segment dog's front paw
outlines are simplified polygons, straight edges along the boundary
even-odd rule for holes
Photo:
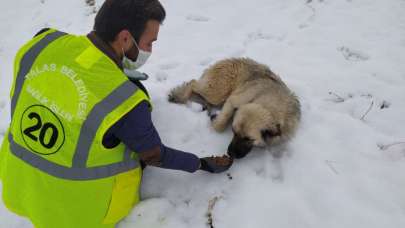
[[[216,117],[212,120],[211,124],[212,122],[212,127],[218,132],[223,132],[225,130],[226,126],[227,125],[222,122]]]

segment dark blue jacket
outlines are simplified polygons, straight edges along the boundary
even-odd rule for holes
[[[151,113],[149,110],[148,104],[144,101],[138,105],[109,129],[104,137],[103,144],[107,147],[112,147],[118,145],[118,143],[122,142],[128,146],[132,151],[137,151],[146,164],[170,169],[183,170],[183,171],[192,172],[196,171],[199,167],[199,159],[196,155],[171,148],[166,146],[162,143],[158,133],[153,124],[151,118]]]

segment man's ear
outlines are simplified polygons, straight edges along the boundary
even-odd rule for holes
[[[116,42],[120,44],[124,50],[126,50],[130,49],[132,43],[131,34],[128,30],[124,29],[125,30],[122,30],[117,34],[114,42]]]
[[[114,41],[113,41],[109,43],[112,48],[113,48],[117,56],[118,56],[121,58],[123,54],[123,51],[126,52],[129,50],[130,50],[132,43],[131,39],[131,35],[128,30],[122,30],[115,36]]]
[[[123,34],[124,41],[131,43],[132,43],[132,37],[133,39],[132,34],[127,30],[125,29],[121,31]]]

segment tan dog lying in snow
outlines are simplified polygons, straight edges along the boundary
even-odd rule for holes
[[[169,101],[176,103],[185,103],[190,100],[200,103],[207,109],[212,121],[212,126],[216,131],[221,132],[225,129],[233,116],[232,127],[234,136],[228,148],[228,154],[232,157],[237,158],[241,158],[250,152],[253,146],[261,147],[278,144],[285,142],[293,136],[299,123],[301,114],[299,101],[292,91],[290,91],[283,81],[266,66],[248,58],[232,58],[219,61],[204,71],[203,74],[199,80],[193,80],[175,88],[169,93]],[[221,107],[222,109],[218,115],[212,114],[212,107]]]

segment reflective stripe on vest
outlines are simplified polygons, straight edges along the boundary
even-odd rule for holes
[[[86,118],[81,127],[80,134],[73,158],[72,167],[63,166],[52,162],[28,150],[15,142],[11,131],[8,136],[11,152],[16,156],[27,163],[50,175],[65,179],[78,180],[86,180],[102,178],[112,176],[139,167],[139,162],[135,159],[131,158],[131,152],[127,146],[125,150],[123,160],[124,161],[95,167],[86,167],[89,151],[98,129],[106,115],[111,112],[136,92],[138,88],[135,84],[128,80],[123,83],[119,86],[106,97],[94,106]],[[25,76],[30,70],[36,58],[45,47],[53,41],[67,34],[62,32],[57,31],[47,35],[31,47],[23,56],[20,63],[20,68],[16,77],[15,88],[11,104],[11,115],[13,116],[24,81]]]
[[[13,116],[16,105],[23,83],[25,75],[29,72],[36,58],[43,49],[50,43],[60,37],[64,35],[66,35],[67,34],[59,31],[57,31],[47,35],[27,51],[21,60],[19,72],[18,72],[16,80],[14,94],[11,100],[11,116]]]

